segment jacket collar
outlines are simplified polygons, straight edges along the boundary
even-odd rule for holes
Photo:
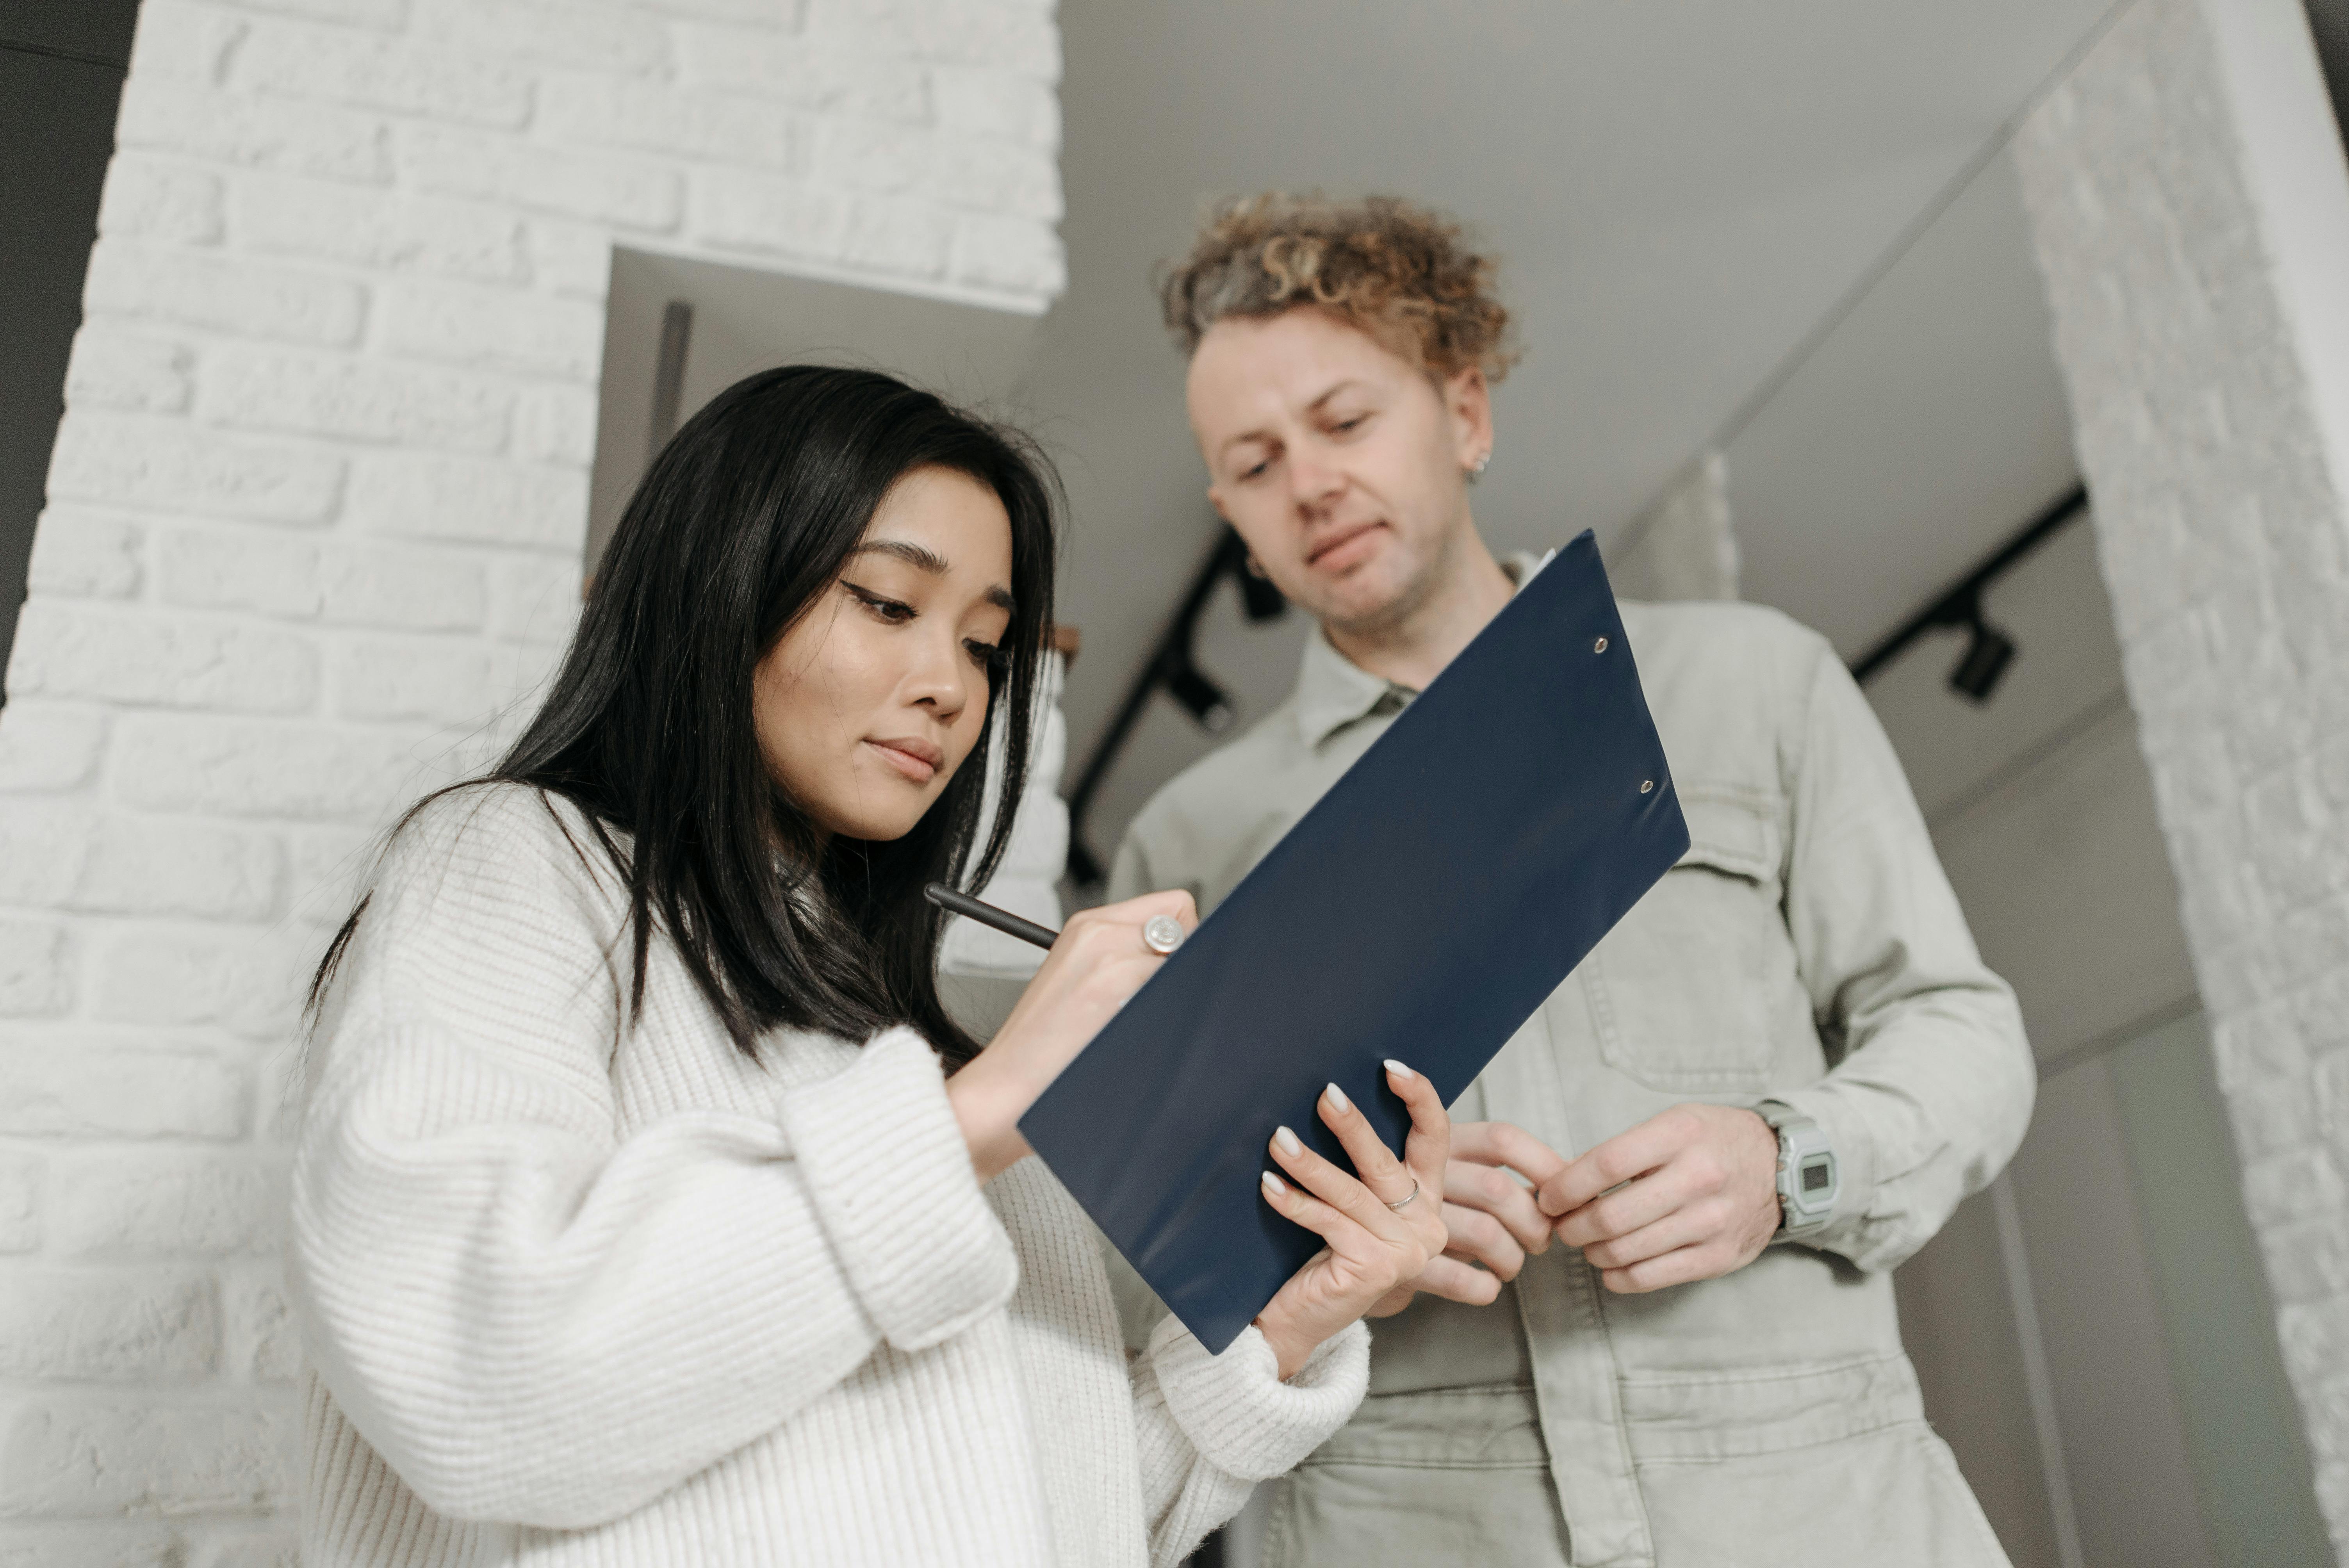
[[[1387,705],[1387,712],[1398,710],[1418,693],[1366,671],[1340,653],[1318,626],[1306,642],[1294,694],[1293,713],[1300,738],[1309,748],[1318,748],[1334,734]],[[1522,586],[1540,558],[1528,552],[1506,552],[1497,559],[1514,584]]]
[[[1296,688],[1294,713],[1300,738],[1309,748],[1317,748],[1340,730],[1366,717],[1392,695],[1405,702],[1412,694],[1386,679],[1366,672],[1336,650],[1318,625],[1307,640]]]

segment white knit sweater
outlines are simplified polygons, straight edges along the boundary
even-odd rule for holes
[[[926,1044],[903,1028],[867,1042],[779,1033],[755,1066],[736,1051],[667,944],[656,938],[641,1023],[615,1047],[615,1015],[629,973],[620,892],[573,810],[516,787],[486,787],[437,802],[394,844],[320,1025],[294,1184],[291,1277],[308,1346],[305,1555],[309,1568],[476,1565],[1170,1564],[1242,1502],[1251,1482],[1290,1468],[1348,1418],[1366,1387],[1367,1335],[1356,1325],[1285,1385],[1255,1329],[1215,1357],[1170,1321],[1129,1364],[1092,1229],[1041,1162],[1029,1159],[980,1189]]]

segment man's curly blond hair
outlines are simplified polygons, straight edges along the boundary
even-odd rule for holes
[[[1159,284],[1166,325],[1187,357],[1216,322],[1230,316],[1267,318],[1303,305],[1327,310],[1432,374],[1445,377],[1474,366],[1498,383],[1520,356],[1513,343],[1510,315],[1493,294],[1494,259],[1465,249],[1457,222],[1398,198],[1376,196],[1346,202],[1270,192],[1225,202],[1211,212],[1186,258],[1163,268]]]

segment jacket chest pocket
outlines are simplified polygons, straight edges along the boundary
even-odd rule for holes
[[[1648,1087],[1672,1094],[1722,1095],[1764,1091],[1769,1085],[1775,1053],[1770,1003],[1786,941],[1779,907],[1780,830],[1776,813],[1739,795],[1726,798],[1682,788],[1682,803],[1692,846],[1594,951],[1586,980],[1601,1055],[1607,1065]]]

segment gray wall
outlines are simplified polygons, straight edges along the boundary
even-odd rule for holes
[[[841,282],[615,247],[612,257],[585,562],[590,575],[657,444],[652,428],[664,309],[672,301],[691,308],[675,418],[680,424],[732,383],[756,371],[802,362],[882,369],[998,418],[1020,422],[1027,412],[1011,400],[1013,389],[1031,357],[1037,316]]]
[[[1978,0],[1966,6],[1799,0],[1762,7],[1720,0],[1644,7],[1481,0],[1474,5],[1362,8],[1324,0],[1282,5],[1070,0],[1061,5],[1069,290],[1044,323],[1026,394],[1067,470],[1074,513],[1063,612],[1088,637],[1067,698],[1075,760],[1082,761],[1216,530],[1184,416],[1181,365],[1159,326],[1149,284],[1153,263],[1184,250],[1204,199],[1266,188],[1398,191],[1454,210],[1502,259],[1504,288],[1530,353],[1496,395],[1500,443],[1476,500],[1479,521],[1495,545],[1547,548],[1590,526],[1608,546],[1693,457],[1719,439],[1808,354],[1998,143],[2002,128],[2106,10],[2108,0]],[[2014,480],[2020,499],[1995,500],[1978,539],[1937,495],[1934,529],[1869,534],[1866,557],[1819,533],[1816,511],[1785,494],[1786,535],[1748,558],[1783,581],[1804,576],[1787,548],[1889,585],[1888,621],[2045,500],[2024,466],[1979,460],[1971,469]],[[2027,242],[2011,246],[2020,270],[1978,291],[1982,247],[1962,240],[1886,316],[1924,308],[1959,316],[1969,367],[1992,364],[2014,335],[2002,302],[2019,299],[2023,343],[2045,358]],[[1133,808],[1206,742],[1171,708],[1154,715],[1096,804],[1092,845],[1106,856]],[[1207,672],[1239,693],[1244,722],[1294,675],[1294,624],[1237,645],[1202,643]],[[1873,440],[1876,470],[1943,455],[1946,440],[1893,450]]]
[[[136,0],[9,0],[0,7],[0,654],[11,645],[52,442],[62,408],[62,389],[106,164],[112,149],[115,112],[136,14]]]
[[[2041,1065],[2041,1096],[2032,1130],[2000,1192],[1978,1196],[1899,1276],[1905,1333],[1937,1422],[2020,1568],[2172,1563],[2256,1568],[2330,1561],[2241,1196],[2240,1171],[2214,1078],[2148,778],[2125,696],[2108,605],[2085,521],[2068,528],[1992,590],[1986,609],[2023,650],[1988,706],[1972,705],[1944,684],[1963,643],[1955,634],[1930,638],[1881,675],[1869,695],[1900,753],[1986,959],[2015,985]]]

